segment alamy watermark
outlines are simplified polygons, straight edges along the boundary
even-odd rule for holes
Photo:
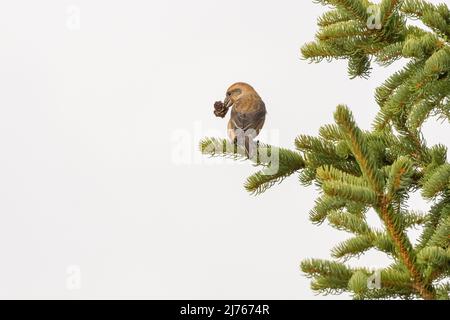
[[[381,289],[382,285],[381,280],[381,270],[375,270],[373,274],[367,278],[367,287],[372,290],[375,289]]]
[[[254,161],[257,161],[265,166],[263,173],[269,175],[276,174],[279,169],[279,148],[267,148],[263,147],[266,143],[275,146],[279,145],[280,137],[279,130],[264,130],[257,136],[251,129],[244,132],[235,129],[236,140],[232,141],[228,136],[227,131],[209,130],[204,130],[200,121],[193,122],[193,129],[179,129],[172,132],[171,137],[171,163],[178,166],[197,165],[231,165],[237,163],[231,159],[236,152],[235,148],[238,146],[240,151],[247,149],[247,154],[241,154],[243,158],[247,157]],[[206,137],[221,137],[218,139],[226,139],[227,143],[210,144],[201,152],[199,148],[199,142]],[[208,157],[208,155],[217,155],[217,157]]]
[[[377,5],[372,5],[368,7],[367,12],[369,16],[368,15],[367,23],[367,27],[371,30],[377,29],[378,30],[382,29],[381,10],[379,6]]]

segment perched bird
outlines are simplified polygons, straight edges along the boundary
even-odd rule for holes
[[[256,147],[253,139],[259,134],[265,122],[266,108],[264,103],[261,98],[252,86],[242,82],[238,82],[228,88],[225,99],[222,106],[227,110],[231,107],[231,116],[228,125],[228,134],[230,139],[235,143],[240,144],[244,144],[247,156],[253,157]]]

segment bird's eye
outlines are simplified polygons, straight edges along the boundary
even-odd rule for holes
[[[227,92],[227,96],[231,96],[231,92]]]

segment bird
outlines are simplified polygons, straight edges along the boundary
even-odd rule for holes
[[[253,158],[255,151],[255,145],[254,140],[259,134],[265,122],[265,118],[267,113],[265,104],[260,96],[252,86],[243,82],[236,82],[227,89],[223,105],[226,110],[231,108],[231,115],[227,127],[230,140],[239,145],[244,145],[247,157]],[[256,144],[256,149],[259,142],[259,140]]]

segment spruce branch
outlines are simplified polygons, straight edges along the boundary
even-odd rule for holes
[[[311,287],[314,291],[325,294],[351,293],[355,299],[417,298],[430,299],[450,299],[450,172],[446,147],[442,145],[428,146],[422,131],[423,124],[432,116],[442,120],[450,120],[450,11],[446,4],[434,4],[424,0],[384,0],[377,4],[364,0],[316,0],[320,4],[333,7],[318,19],[318,29],[315,41],[306,44],[301,48],[302,56],[311,62],[339,59],[347,60],[349,78],[368,77],[374,61],[383,67],[403,58],[407,63],[376,89],[375,96],[379,109],[371,131],[360,130],[348,107],[339,105],[334,115],[335,123],[321,126],[318,136],[300,135],[295,139],[295,151],[262,144],[262,154],[277,154],[279,159],[277,170],[269,172],[272,161],[270,157],[247,158],[243,150],[226,140],[209,138],[203,140],[200,147],[203,154],[228,157],[237,160],[249,160],[261,169],[246,180],[245,187],[250,193],[259,194],[297,172],[302,185],[308,186],[314,184],[321,192],[308,216],[313,224],[321,224],[326,221],[334,228],[352,234],[350,238],[334,246],[331,253],[333,260],[307,259],[301,263],[301,270],[312,279]],[[368,281],[375,273],[367,268],[355,268],[345,265],[340,261],[358,257],[369,250],[376,250],[386,254],[393,260],[392,264],[381,270],[381,288],[369,288]],[[408,207],[407,199],[414,191],[433,204],[428,212],[418,212]],[[408,228],[423,227],[417,244],[413,245],[407,234]],[[380,219],[384,227],[380,230],[369,225],[367,217],[373,210]],[[410,19],[419,19],[427,28],[408,24]]]
[[[381,194],[384,187],[384,181],[377,169],[375,161],[369,151],[365,136],[357,126],[351,113],[346,106],[339,105],[335,113],[335,119],[340,128],[345,133],[345,138],[351,147],[353,153],[364,175],[368,180],[370,186],[377,195]]]

